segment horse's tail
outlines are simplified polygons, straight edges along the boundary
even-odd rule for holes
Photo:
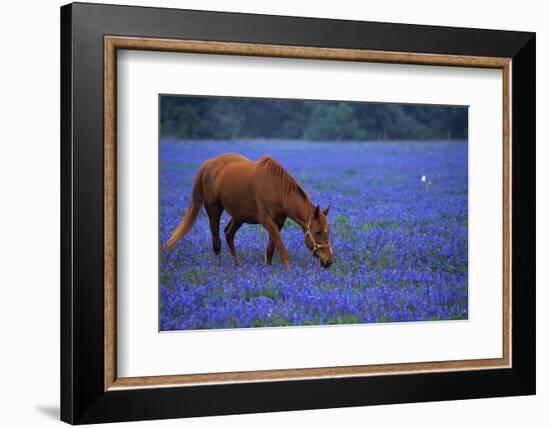
[[[175,244],[181,238],[188,232],[195,222],[203,202],[203,187],[202,183],[206,165],[203,165],[196,176],[193,187],[190,203],[179,225],[175,228],[167,242],[162,247],[164,251],[170,250]]]

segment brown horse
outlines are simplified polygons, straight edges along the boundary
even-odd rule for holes
[[[265,263],[270,266],[276,247],[285,266],[289,268],[289,256],[281,237],[280,232],[288,216],[303,228],[305,245],[319,261],[321,266],[328,268],[333,262],[333,253],[329,241],[328,208],[321,212],[319,205],[314,205],[308,195],[293,177],[277,162],[267,155],[254,162],[240,155],[227,153],[205,161],[195,178],[190,204],[183,218],[163,247],[164,251],[171,249],[175,243],[187,233],[194,223],[203,204],[209,217],[214,252],[217,256],[222,248],[219,233],[220,218],[224,208],[232,217],[225,229],[225,237],[231,253],[237,266],[239,262],[234,243],[235,234],[243,223],[260,224],[269,232],[269,240],[265,255]]]

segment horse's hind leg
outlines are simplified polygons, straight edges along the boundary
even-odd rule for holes
[[[229,247],[231,254],[234,259],[235,265],[239,266],[239,260],[234,244],[234,238],[237,231],[242,226],[243,222],[234,220],[236,219],[232,219],[227,225],[224,230],[226,238],[227,243]]]
[[[219,230],[220,218],[223,211],[223,206],[218,203],[216,204],[204,204],[209,218],[209,222],[212,236],[213,250],[216,255],[219,255],[221,248],[221,241],[219,235]]]
[[[270,265],[272,264],[272,261],[275,249],[275,244],[271,236],[272,235],[270,235],[268,244],[265,255],[265,264]],[[277,224],[279,231],[283,228],[286,218],[286,217],[281,220],[281,221],[277,222]]]

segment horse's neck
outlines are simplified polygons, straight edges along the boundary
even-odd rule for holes
[[[310,214],[315,207],[314,206],[309,198],[299,194],[300,193],[294,192],[292,196],[288,198],[287,203],[285,209],[285,214],[301,226],[304,231],[307,229],[307,224]]]

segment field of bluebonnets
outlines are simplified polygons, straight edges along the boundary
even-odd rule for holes
[[[335,254],[335,262],[330,269],[322,269],[303,244],[303,232],[293,221],[288,219],[281,234],[291,257],[291,271],[284,269],[276,253],[273,266],[264,266],[263,261],[268,238],[266,231],[260,225],[243,225],[234,239],[241,263],[235,268],[222,234],[222,253],[218,261],[212,250],[208,221],[203,209],[191,231],[169,252],[160,254],[160,329],[166,330],[260,327],[466,319],[468,315],[468,199],[467,146],[466,142],[375,142],[221,141],[162,142],[160,146],[160,242],[164,243],[179,221],[188,204],[194,177],[203,161],[225,152],[236,152],[255,160],[266,154],[273,156],[299,181],[314,201],[323,207],[330,206],[331,238]],[[221,231],[230,217],[224,212]]]

